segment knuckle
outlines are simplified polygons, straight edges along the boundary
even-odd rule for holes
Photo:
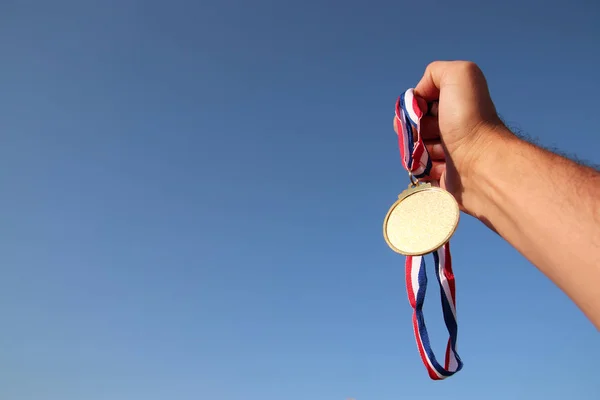
[[[430,71],[439,70],[443,68],[447,63],[448,62],[440,60],[436,60],[431,62],[426,66],[426,71]]]
[[[434,61],[429,63],[428,63],[425,69],[425,74],[431,73],[432,70],[434,70],[438,62],[439,61]]]
[[[482,75],[482,72],[480,68],[475,62],[469,61],[461,61],[457,66],[457,67],[461,72],[466,74],[467,75],[476,77]]]

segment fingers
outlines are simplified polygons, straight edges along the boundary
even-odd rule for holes
[[[446,169],[446,163],[442,161],[433,161],[431,170],[429,175],[419,179],[426,182],[433,181],[438,181],[441,179],[442,175]]]
[[[421,136],[424,141],[429,140],[435,140],[440,138],[440,131],[438,122],[437,118],[430,116],[424,116],[421,121]],[[394,116],[393,119],[393,128],[397,135],[399,131],[399,123],[398,119]]]
[[[441,90],[443,86],[448,85],[469,87],[469,85],[473,86],[474,83],[478,83],[476,87],[487,87],[486,81],[480,69],[475,63],[468,61],[436,61],[431,63],[427,66],[423,76],[415,88],[415,94],[421,97],[428,102],[439,100]]]
[[[440,90],[442,83],[443,73],[451,61],[436,61],[431,63],[427,66],[423,76],[415,88],[415,93],[426,101],[431,102],[439,99]]]
[[[435,101],[431,103],[431,104],[429,112],[430,115],[437,118],[438,116],[439,106],[439,102],[437,101]]]
[[[438,140],[434,140],[432,141],[426,141],[425,144],[427,150],[432,160],[443,161],[445,160],[445,152],[443,147],[440,141]]]
[[[428,112],[428,105],[425,99],[422,98],[418,96],[414,96],[417,101],[418,106],[421,111],[422,111],[423,115],[426,115]]]
[[[436,118],[426,116],[421,121],[421,133],[423,140],[432,160],[445,160],[445,151],[442,144],[441,145],[439,127]],[[399,125],[397,118],[393,117],[393,126],[394,130],[398,135]]]
[[[423,140],[440,139],[440,130],[437,118],[427,115],[422,118],[420,123],[421,125],[420,133]]]
[[[421,131],[424,137],[425,145],[432,160],[432,168],[429,176],[422,178],[423,181],[439,181],[446,167],[445,158],[445,152],[439,136],[439,128],[437,124],[437,119],[429,116],[422,118],[421,125]],[[397,134],[399,128],[397,118],[393,117],[393,124],[394,130]]]
[[[439,100],[440,96],[440,92],[444,86],[451,86],[469,88],[475,87],[480,91],[479,95],[489,96],[486,79],[478,65],[470,61],[435,61],[428,65],[423,76],[415,88],[415,94],[429,102]],[[467,89],[463,94],[470,93]]]

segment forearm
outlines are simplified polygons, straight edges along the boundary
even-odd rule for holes
[[[488,154],[477,161],[477,166],[465,183],[465,194],[469,194],[472,201],[471,213],[495,230],[565,292],[584,312],[596,327],[600,328],[600,173],[590,168],[585,167],[519,139],[507,131],[494,136],[494,140],[490,142]]]

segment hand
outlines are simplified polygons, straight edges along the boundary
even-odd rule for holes
[[[415,94],[423,111],[427,113],[427,103],[440,101],[437,110],[433,106],[433,110],[421,119],[421,132],[433,162],[431,174],[423,180],[440,181],[440,186],[453,194],[464,212],[473,213],[465,183],[481,157],[486,157],[486,152],[493,148],[494,138],[502,133],[504,125],[498,116],[490,95],[485,77],[477,65],[471,62],[455,61],[437,61],[428,65],[422,78],[415,88]],[[398,132],[395,118],[394,129]]]
[[[458,62],[435,62],[429,65],[414,91],[422,111],[426,111],[427,103],[439,101],[437,115],[426,115],[421,120],[421,132],[434,164],[428,180],[439,180],[441,186],[453,194],[463,211],[475,216],[505,239],[564,291],[600,330],[600,296],[598,290],[600,275],[600,172],[581,165],[516,137],[500,120],[490,97],[486,81],[480,69],[474,63]]]

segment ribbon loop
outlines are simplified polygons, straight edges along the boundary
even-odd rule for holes
[[[454,277],[452,269],[449,243],[446,244],[434,252],[435,271],[440,290],[442,307],[445,323],[449,334],[444,363],[444,367],[438,362],[432,350],[422,310],[427,286],[427,277],[424,256],[406,256],[405,272],[407,291],[409,302],[413,310],[413,327],[419,353],[431,379],[441,380],[451,376],[462,369],[463,364],[456,350],[457,334],[455,291]]]
[[[423,114],[414,95],[414,89],[409,89],[400,96],[396,104],[396,117],[399,127],[398,137],[401,156],[404,168],[411,172],[417,178],[421,178],[429,174],[431,170],[432,164],[430,156],[420,135],[420,121]]]

